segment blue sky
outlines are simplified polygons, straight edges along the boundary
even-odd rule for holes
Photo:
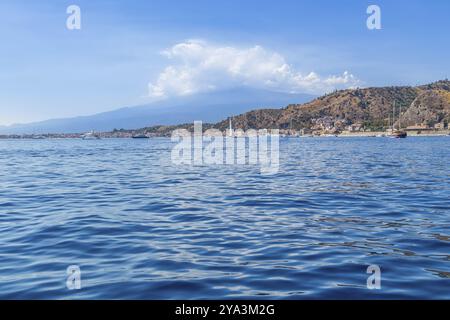
[[[92,114],[121,107],[142,104],[176,95],[191,94],[207,90],[219,90],[232,86],[245,85],[280,91],[305,91],[318,94],[336,87],[355,86],[414,85],[447,78],[450,68],[448,35],[450,31],[450,2],[446,0],[425,1],[413,0],[380,1],[348,0],[282,1],[246,0],[209,1],[203,0],[181,1],[58,0],[48,1],[2,0],[0,4],[0,125],[41,120],[50,118]],[[382,13],[382,30],[368,30],[366,26],[366,10],[369,4],[379,5]],[[81,8],[82,29],[70,31],[66,27],[66,8],[73,3]]]

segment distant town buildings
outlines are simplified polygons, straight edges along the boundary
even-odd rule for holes
[[[409,131],[434,131],[445,130],[447,127],[445,123],[443,122],[439,122],[441,123],[437,123],[432,126],[429,125],[424,123],[418,124],[406,127],[406,130]]]
[[[354,124],[352,124],[348,126],[347,126],[346,130],[350,132],[358,132],[363,131],[363,125],[358,123]]]
[[[424,131],[431,130],[432,128],[426,124],[414,124],[416,125],[406,127],[406,130],[409,131]]]
[[[434,129],[439,130],[444,130],[445,128],[445,123],[443,122],[439,123],[438,123],[434,125]]]
[[[366,135],[372,132],[390,131],[392,127],[381,127],[380,129],[368,127],[361,123],[348,123],[348,120],[337,119],[327,116],[321,118],[311,119],[311,126],[298,129],[293,129],[292,123],[286,128],[278,130],[281,136],[306,136],[313,135],[317,136],[326,135],[336,135],[341,134],[346,135],[357,135],[359,134]],[[170,137],[172,131],[181,128],[189,128],[183,125],[178,126],[158,126],[139,129],[134,130],[118,129],[108,132],[100,132],[95,134],[100,138],[132,138],[137,136],[154,137]],[[42,134],[0,135],[0,139],[78,139],[83,138],[84,133],[60,133],[58,134]],[[438,134],[450,134],[448,127],[447,121],[443,121],[432,125],[425,123],[419,123],[414,125],[408,126],[404,129],[412,134],[421,134],[425,133],[432,134],[436,132],[441,132]]]

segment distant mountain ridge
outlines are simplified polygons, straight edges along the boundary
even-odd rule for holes
[[[228,119],[232,116],[233,127],[246,130],[251,129],[280,129],[343,130],[350,125],[358,124],[367,129],[376,130],[384,130],[392,124],[394,104],[396,106],[395,123],[399,125],[399,114],[401,109],[401,123],[403,127],[424,124],[430,126],[440,123],[447,125],[450,121],[450,81],[446,79],[419,86],[400,86],[347,89],[333,92],[311,100],[311,95],[295,95],[247,89],[205,94],[198,96],[186,97],[153,105],[125,108],[92,116],[58,120],[51,120],[40,123],[17,126],[13,129],[29,133],[42,133],[55,132],[85,132],[93,129],[99,131],[111,131],[123,128],[136,133],[150,133],[158,135],[169,135],[171,131],[177,128],[192,128],[193,120],[201,120],[207,124],[204,128],[214,127],[224,131],[229,125]],[[273,106],[274,108],[250,110],[252,107]],[[293,101],[305,101],[309,98],[310,102],[293,104]],[[6,133],[3,127],[0,133]],[[285,108],[278,108],[284,104]]]
[[[129,107],[87,116],[62,119],[53,119],[39,122],[0,127],[0,134],[35,134],[58,133],[81,133],[93,130],[106,132],[115,129],[133,129],[158,125],[175,125],[185,123],[191,123],[195,120],[214,123],[234,114],[239,114],[260,107],[267,107],[280,108],[294,101],[299,102],[306,102],[315,97],[307,94],[293,94],[246,88],[236,88],[224,91],[212,92],[170,99],[140,106]]]

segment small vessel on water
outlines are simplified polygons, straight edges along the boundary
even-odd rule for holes
[[[232,124],[232,119],[230,116],[229,121],[229,127],[227,135],[230,137],[234,137],[234,132]]]
[[[135,139],[148,139],[149,137],[147,135],[143,134],[135,134],[137,135],[133,135],[132,138]]]
[[[405,131],[399,130],[394,130],[390,135],[391,138],[405,138],[407,137],[407,133]]]
[[[323,134],[319,136],[323,137],[338,137],[338,135],[336,134]]]
[[[389,137],[394,138],[406,138],[407,136],[407,132],[401,129],[401,105],[400,107],[398,125],[398,129],[395,128],[395,102],[394,100],[393,110],[393,114],[392,127]]]
[[[42,135],[34,135],[30,138],[34,140],[39,140],[46,139],[46,137]]]
[[[232,121],[232,117],[230,117],[229,120],[229,127],[230,128],[226,129],[226,136],[232,138],[237,138],[245,136],[242,130],[235,130],[233,127]]]
[[[81,138],[84,140],[97,140],[101,139],[100,136],[93,131],[91,131],[89,132],[84,134]]]

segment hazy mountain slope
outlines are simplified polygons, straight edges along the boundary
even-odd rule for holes
[[[167,101],[152,105],[121,109],[91,116],[47,121],[43,122],[0,129],[0,133],[84,132],[89,130],[110,131],[116,128],[135,129],[139,128],[143,131],[151,132],[156,131],[164,135],[181,123],[188,127],[195,119],[211,123],[219,122],[213,126],[222,130],[229,127],[228,117],[233,116],[233,128],[251,129],[290,128],[294,129],[313,128],[334,128],[340,130],[351,124],[361,124],[368,128],[379,130],[385,130],[392,121],[393,104],[396,104],[396,121],[401,108],[403,126],[419,124],[433,125],[440,122],[450,123],[450,81],[442,80],[430,84],[414,87],[407,86],[374,88],[350,89],[333,92],[303,104],[291,104],[295,101],[304,101],[310,97],[306,95],[294,95],[247,89],[239,89],[193,96]],[[280,109],[275,108],[286,104],[287,107]],[[265,106],[274,108],[259,109]]]
[[[280,108],[292,102],[304,102],[310,100],[314,96],[303,94],[291,94],[244,88],[201,94],[163,101],[142,106],[130,107],[93,115],[73,118],[49,120],[35,123],[16,125],[9,127],[0,127],[0,133],[7,134],[18,133],[53,133],[84,132],[92,130],[99,131],[110,131],[116,128],[133,129],[157,125],[173,125],[201,120],[205,122],[216,122],[231,115],[241,113],[255,108],[268,107]]]

